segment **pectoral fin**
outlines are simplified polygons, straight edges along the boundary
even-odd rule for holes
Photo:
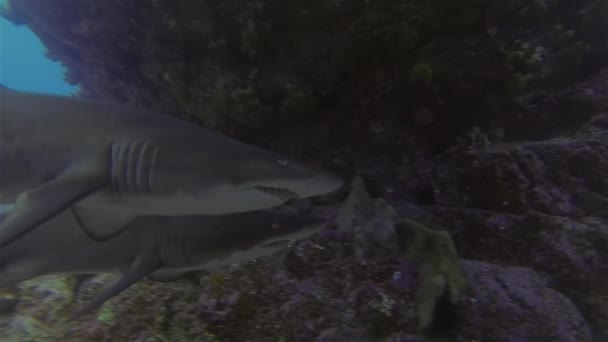
[[[72,320],[90,312],[96,309],[111,298],[117,295],[158,268],[161,263],[160,257],[155,248],[152,246],[135,259],[128,271],[124,273],[121,277],[95,297],[92,301],[86,304],[75,312],[68,320]]]
[[[90,194],[108,185],[109,180],[103,171],[103,164],[90,162],[85,162],[70,168],[54,179],[38,187],[22,193],[18,197],[16,202],[10,213],[0,225],[0,247],[4,246],[19,238],[47,220],[55,216],[62,210]]]
[[[99,242],[108,240],[117,236],[129,227],[129,225],[134,219],[136,215],[131,211],[118,209],[114,210],[102,208],[74,206],[72,209],[74,216],[83,231],[92,239]]]

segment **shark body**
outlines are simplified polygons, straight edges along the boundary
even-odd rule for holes
[[[0,249],[0,286],[10,286],[41,275],[62,273],[85,274],[119,271],[124,273],[113,284],[101,291],[99,295],[75,313],[75,317],[91,311],[144,277],[149,276],[161,278],[175,277],[189,271],[200,270],[212,271],[225,266],[239,263],[256,258],[270,255],[296,241],[310,237],[319,230],[322,219],[280,212],[276,210],[264,210],[233,214],[210,216],[148,216],[138,217],[120,234],[104,241],[97,241],[82,227],[83,222],[76,217],[70,208],[43,223],[43,227]]]
[[[269,208],[279,205],[292,198],[305,198],[332,192],[343,184],[338,177],[280,154],[249,145],[179,119],[126,106],[66,97],[21,92],[0,88],[0,203],[15,202],[14,210],[0,225],[0,247],[9,244],[68,207],[73,207],[78,216],[104,218],[99,220],[89,220],[92,232],[99,236],[110,236],[118,232],[108,231],[108,227],[124,227],[138,215],[180,216],[185,215],[220,215]],[[99,215],[104,210],[112,215]]]

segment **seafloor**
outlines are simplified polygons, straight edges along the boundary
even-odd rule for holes
[[[142,282],[107,303],[99,313],[68,324],[64,318],[108,278],[45,277],[0,292],[0,340],[5,341],[510,341],[608,341],[608,38],[608,2],[603,0],[377,0],[102,0],[12,0],[5,16],[16,23],[28,24],[47,46],[49,57],[67,65],[67,81],[81,85],[81,96],[132,104],[197,122],[238,138],[300,157],[318,160],[348,178],[359,173],[372,197],[385,200],[360,199],[369,212],[357,223],[345,220],[338,232],[322,234],[279,255],[214,274],[203,273],[171,283]],[[405,221],[430,234],[422,248],[400,240]],[[343,194],[313,201],[312,206],[337,207],[350,203]],[[435,236],[439,229],[451,234],[460,265],[447,240]],[[455,266],[462,270],[467,286],[463,287]]]

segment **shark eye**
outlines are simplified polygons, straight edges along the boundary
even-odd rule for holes
[[[278,165],[283,166],[287,166],[289,164],[289,160],[287,159],[278,159],[277,161]]]

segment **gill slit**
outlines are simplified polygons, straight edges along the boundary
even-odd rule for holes
[[[137,189],[144,190],[143,180],[146,176],[145,172],[150,169],[146,169],[146,160],[145,156],[147,155],[149,144],[146,140],[141,146],[140,152],[137,156],[136,168],[134,176],[135,178],[135,188]]]
[[[128,145],[128,150],[126,156],[126,161],[124,170],[124,183],[126,192],[130,193],[131,192],[137,193],[138,191],[136,179],[137,177],[136,171],[139,167],[138,163],[141,161],[141,153],[137,153],[141,150],[142,143],[138,142],[133,143]]]
[[[143,193],[151,193],[153,183],[152,174],[156,161],[158,153],[158,145],[153,145],[148,141],[133,141],[125,144],[121,143],[112,143],[111,148],[111,162],[110,166],[111,172],[111,182],[113,190],[121,194],[132,193],[136,194]]]
[[[150,193],[153,191],[153,184],[154,184],[153,180],[154,172],[156,164],[158,153],[159,148],[156,144],[153,149],[151,158],[150,159],[150,163],[147,169],[148,170],[147,175],[147,192]]]
[[[179,234],[169,234],[171,235],[160,233],[157,238],[158,244],[160,247],[160,253],[163,266],[169,269],[176,269],[182,267],[186,267],[191,265],[191,260],[189,256],[190,246],[189,241]]]

